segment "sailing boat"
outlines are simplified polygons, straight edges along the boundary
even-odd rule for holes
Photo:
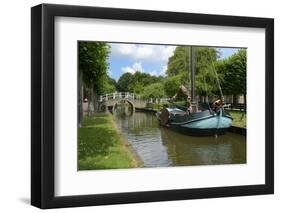
[[[175,96],[170,99],[173,100],[181,94],[187,97],[187,103],[190,103],[190,106],[184,107],[179,107],[179,106],[172,108],[168,107],[164,107],[161,111],[157,112],[156,115],[161,125],[165,126],[189,135],[196,136],[202,136],[221,135],[225,133],[230,127],[232,123],[232,118],[224,109],[224,105],[223,96],[219,81],[217,74],[216,75],[217,81],[221,95],[220,99],[214,102],[209,109],[204,110],[200,111],[198,109],[195,92],[195,57],[194,48],[190,46],[191,68],[191,95],[188,90],[188,89],[183,86],[184,85],[180,86],[179,90]]]

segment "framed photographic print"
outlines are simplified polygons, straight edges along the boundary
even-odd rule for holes
[[[31,141],[31,204],[41,208],[52,208],[190,199],[267,194],[273,194],[274,188],[274,20],[269,18],[244,17],[186,13],[78,6],[43,4],[31,8],[31,48],[32,52],[31,75],[31,113],[32,128]]]

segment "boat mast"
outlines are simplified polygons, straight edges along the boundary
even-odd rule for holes
[[[190,62],[191,78],[191,112],[196,112],[197,110],[197,104],[195,90],[195,54],[194,47],[192,46],[190,46]]]

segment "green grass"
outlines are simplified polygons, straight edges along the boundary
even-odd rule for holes
[[[139,162],[134,158],[134,154],[132,153],[128,144],[119,132],[116,127],[114,123],[113,118],[111,115],[104,113],[96,113],[92,118],[86,117],[84,118],[82,127],[78,131],[78,169],[81,170],[107,169],[122,168],[130,168],[139,166]]]
[[[247,117],[246,113],[238,111],[228,111],[232,117],[233,119],[232,125],[234,126],[246,128],[247,118]]]

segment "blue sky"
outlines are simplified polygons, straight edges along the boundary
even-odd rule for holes
[[[120,76],[124,73],[128,72],[133,73],[137,70],[157,76],[163,75],[164,77],[167,66],[168,58],[173,55],[173,52],[176,46],[166,45],[156,45],[134,44],[112,43],[109,43],[111,47],[111,52],[109,56],[109,68],[108,73],[111,78],[118,80]],[[238,48],[218,48],[221,53],[221,58],[226,58],[238,51]]]

